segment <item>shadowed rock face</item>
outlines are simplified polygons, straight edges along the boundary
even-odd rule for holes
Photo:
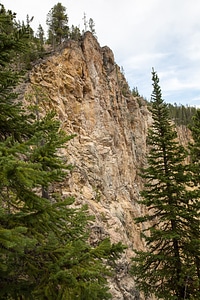
[[[96,220],[92,227],[91,243],[95,243],[107,236],[111,237],[112,242],[121,241],[129,247],[119,262],[116,275],[110,283],[113,299],[139,299],[139,294],[134,288],[134,280],[128,275],[128,271],[133,248],[142,249],[143,245],[140,239],[140,226],[134,224],[133,217],[140,215],[142,209],[137,203],[142,183],[138,175],[139,168],[145,164],[146,142],[146,133],[151,120],[143,99],[133,97],[130,92],[126,81],[119,67],[115,64],[113,52],[106,46],[102,48],[92,34],[87,32],[80,42],[71,41],[58,53],[56,53],[36,66],[31,73],[29,91],[36,90],[47,96],[38,98],[40,107],[45,111],[52,108],[56,110],[61,121],[63,129],[70,133],[78,134],[69,144],[65,154],[68,159],[75,167],[73,172],[62,186],[62,193],[66,195],[73,195],[76,199],[76,205],[88,204],[92,214],[96,215]]]

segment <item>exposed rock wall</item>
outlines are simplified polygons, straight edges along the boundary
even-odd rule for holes
[[[141,214],[141,208],[137,203],[142,183],[138,173],[139,168],[145,163],[146,143],[146,133],[151,119],[143,99],[133,97],[130,92],[126,81],[119,68],[115,63],[112,51],[107,47],[102,48],[89,31],[80,42],[69,41],[62,50],[36,65],[30,75],[31,84],[28,93],[35,91],[35,100],[45,111],[52,108],[56,110],[64,128],[69,134],[76,133],[76,137],[69,142],[66,154],[69,160],[75,167],[73,172],[62,188],[63,195],[73,195],[76,199],[76,206],[87,202],[92,213],[96,215],[96,221],[93,226],[91,239],[92,243],[109,235],[113,243],[121,241],[129,247],[119,263],[117,274],[110,283],[113,299],[140,299],[138,293],[134,287],[134,279],[127,275],[133,248],[142,249],[143,245],[140,239],[140,227],[134,224],[133,218]]]

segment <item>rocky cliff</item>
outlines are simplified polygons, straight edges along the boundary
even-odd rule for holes
[[[132,249],[142,249],[143,245],[140,239],[140,228],[134,224],[133,218],[140,215],[142,209],[137,203],[142,183],[137,171],[145,164],[146,144],[146,134],[151,118],[143,99],[132,96],[126,81],[118,66],[116,65],[112,51],[107,47],[100,47],[98,42],[91,33],[87,32],[80,42],[70,41],[59,52],[55,53],[35,66],[30,75],[30,85],[27,93],[34,95],[31,101],[38,101],[41,108],[45,111],[52,108],[56,110],[64,128],[69,134],[75,133],[76,137],[69,142],[66,154],[68,161],[75,166],[74,170],[62,187],[62,193],[66,195],[73,195],[76,199],[76,205],[87,203],[92,213],[97,217],[92,229],[91,243],[95,243],[100,239],[110,236],[113,243],[121,241],[128,246],[127,250],[118,265],[117,273],[110,283],[113,299],[140,299],[138,293],[134,287],[134,280],[128,274],[130,259],[133,254]]]

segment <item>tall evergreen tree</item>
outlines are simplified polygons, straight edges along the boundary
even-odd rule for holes
[[[145,182],[145,187],[141,194],[142,199],[138,202],[146,206],[146,215],[136,218],[136,223],[143,224],[146,228],[142,233],[142,237],[146,243],[146,251],[137,251],[133,261],[132,273],[135,277],[137,286],[145,295],[154,294],[160,299],[176,300],[197,299],[200,297],[199,282],[195,265],[195,241],[199,236],[196,230],[196,221],[198,217],[198,213],[196,203],[196,195],[192,194],[188,188],[190,184],[190,177],[186,170],[184,163],[187,154],[183,147],[178,144],[176,132],[169,118],[169,111],[167,106],[164,102],[159,84],[159,79],[154,69],[152,73],[153,87],[151,106],[153,124],[148,133],[147,142],[150,149],[147,157],[148,163],[147,168],[143,169],[141,175]]]
[[[191,173],[192,179],[191,193],[195,194],[197,199],[196,204],[196,209],[198,213],[197,217],[196,218],[196,222],[192,228],[191,233],[191,235],[195,237],[195,239],[190,241],[192,244],[190,248],[193,253],[195,258],[194,262],[196,267],[196,270],[199,281],[199,291],[200,289],[200,109],[196,109],[196,113],[193,117],[192,122],[189,127],[192,133],[193,141],[189,146],[190,152],[190,160],[189,169]]]
[[[194,185],[198,185],[199,188],[200,182],[200,109],[197,109],[197,110],[194,116],[193,115],[192,123],[189,127],[192,133],[193,141],[193,142],[190,146],[190,154],[191,158],[192,168],[194,171],[193,173],[197,176],[195,176],[196,180],[196,184]]]
[[[68,21],[68,17],[66,13],[66,9],[59,1],[48,13],[46,22],[48,26],[48,39],[52,46],[54,47],[59,44],[65,39],[68,38],[69,32]]]
[[[95,24],[93,19],[91,18],[90,18],[88,23],[89,29],[92,33],[94,36],[96,34],[95,29]]]
[[[41,47],[41,49],[44,45],[44,41],[45,39],[44,34],[44,30],[41,24],[40,23],[36,34],[37,38],[38,37]]]
[[[0,41],[1,39],[0,48],[0,141],[4,140],[8,137],[12,137],[14,139],[19,138],[27,134],[30,129],[28,123],[24,127],[24,123],[28,116],[21,113],[23,109],[21,105],[15,101],[17,96],[14,89],[19,82],[21,76],[20,72],[20,68],[18,66],[18,61],[21,55],[25,53],[28,47],[27,36],[25,27],[19,27],[15,20],[16,15],[9,10],[7,11],[4,6],[0,4]]]

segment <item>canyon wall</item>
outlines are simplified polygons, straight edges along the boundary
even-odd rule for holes
[[[134,224],[134,217],[141,215],[142,209],[137,203],[142,184],[139,174],[139,170],[145,163],[147,129],[151,121],[151,117],[147,109],[145,101],[139,97],[133,97],[124,76],[115,62],[113,52],[106,46],[101,48],[96,38],[87,31],[81,41],[67,41],[62,49],[45,59],[40,61],[33,69],[30,74],[30,84],[27,93],[29,100],[38,104],[43,111],[54,109],[57,113],[63,128],[69,134],[76,134],[75,138],[69,142],[65,154],[69,162],[74,165],[74,170],[62,185],[62,194],[75,196],[77,206],[87,203],[92,214],[97,217],[92,227],[91,243],[95,243],[109,235],[113,243],[121,241],[128,247],[123,256],[118,263],[116,275],[110,282],[110,288],[115,300],[129,299],[133,300],[140,299],[139,292],[135,290],[133,278],[128,274],[133,249],[144,249],[140,236],[141,226]]]

